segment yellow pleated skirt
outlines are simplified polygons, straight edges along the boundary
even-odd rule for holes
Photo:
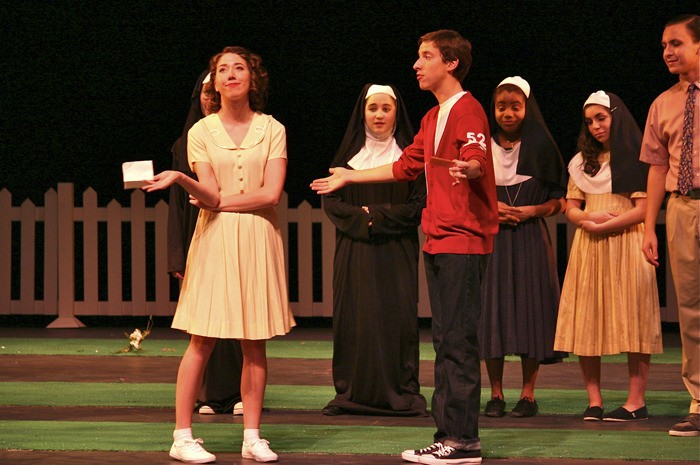
[[[289,304],[284,259],[284,249],[276,215],[274,209],[269,208],[249,213],[236,213],[201,211],[188,254],[185,275],[172,327],[192,334],[210,337],[255,340],[266,339],[288,333],[295,324]]]
[[[652,354],[662,352],[662,343],[658,294],[654,267],[646,262],[641,251],[644,228],[642,223],[621,231],[602,235],[590,234],[578,228],[574,236],[561,295],[554,349],[585,356],[596,356],[629,352]],[[611,210],[621,212],[632,208],[632,202],[627,195],[609,194],[585,194],[585,211]]]

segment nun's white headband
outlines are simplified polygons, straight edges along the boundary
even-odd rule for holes
[[[599,91],[592,93],[584,103],[583,107],[585,108],[588,105],[597,104],[605,107],[609,109],[611,105],[610,98],[604,91],[600,90]]]
[[[528,99],[530,95],[530,86],[528,82],[524,79],[519,76],[511,76],[513,77],[508,77],[501,81],[497,87],[497,88],[504,85],[512,85],[518,87],[525,95]]]
[[[386,94],[390,96],[395,100],[397,99],[396,95],[391,87],[387,85],[380,85],[374,84],[369,87],[366,94],[365,99],[369,98],[372,95],[380,93]]]

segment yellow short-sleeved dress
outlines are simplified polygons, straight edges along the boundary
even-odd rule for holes
[[[208,337],[258,340],[288,333],[295,324],[289,305],[285,271],[283,243],[275,210],[271,207],[245,213],[200,211],[187,259],[185,275],[172,327],[189,333]],[[286,139],[284,126],[269,115],[255,113],[246,137],[239,146],[234,145],[216,113],[197,122],[188,133],[188,157],[191,167],[196,163],[210,163],[217,180],[222,197],[254,191],[262,187],[267,160],[286,157]]]
[[[554,349],[585,356],[596,356],[629,352],[651,354],[663,352],[657,287],[654,267],[645,261],[641,249],[644,227],[641,223],[623,230],[608,234],[590,234],[579,228],[575,232],[561,294]],[[602,193],[588,193],[578,186],[573,172],[568,185],[567,198],[585,201],[584,212],[607,210],[622,212],[633,208],[632,198],[646,198],[646,193],[614,194],[610,191]],[[604,171],[609,169],[607,157],[598,176],[604,177]],[[579,168],[575,158],[569,166],[569,171]]]

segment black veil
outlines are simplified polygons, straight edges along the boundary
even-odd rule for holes
[[[565,187],[567,172],[560,151],[545,122],[533,93],[531,90],[526,101],[526,113],[521,126],[521,142],[517,170],[517,174],[530,176],[545,182]],[[495,119],[495,99],[497,87],[492,98],[489,119],[490,130],[494,140],[498,143],[497,133],[500,129]],[[517,87],[513,84],[507,84]]]
[[[347,128],[340,145],[332,162],[330,167],[344,167],[360,150],[363,146],[366,138],[364,120],[365,99],[368,89],[374,84],[366,84],[363,88],[356,102]],[[393,85],[390,85],[396,96],[396,125],[394,133],[394,137],[399,148],[403,149],[411,143],[414,135],[411,123],[400,93]]]
[[[610,99],[610,107],[612,118],[610,134],[610,162],[612,181],[612,193],[628,193],[642,191],[646,191],[648,169],[649,165],[640,161],[639,158],[641,149],[642,133],[634,118],[620,97],[610,92],[606,92]]]

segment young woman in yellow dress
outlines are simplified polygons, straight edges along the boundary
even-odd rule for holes
[[[190,194],[192,203],[201,208],[187,259],[187,267],[172,327],[189,332],[191,339],[179,368],[176,391],[176,427],[170,456],[186,463],[209,463],[217,459],[201,446],[202,439],[193,439],[191,429],[192,414],[205,366],[217,339],[240,339],[243,356],[241,388],[244,430],[242,457],[262,462],[276,461],[278,457],[259,434],[260,421],[267,376],[265,340],[285,334],[295,325],[288,301],[282,239],[274,208],[280,200],[286,175],[286,139],[284,126],[270,116],[262,113],[267,95],[268,77],[259,56],[241,47],[228,47],[211,59],[210,64],[215,90],[212,101],[214,113],[197,122],[188,133],[188,160],[198,180],[177,171],[163,171],[142,189],[149,191],[166,188],[176,182]]]
[[[629,111],[620,98],[614,94],[599,91],[590,95],[583,107],[583,123],[579,138],[579,153],[570,161],[566,216],[577,228],[572,245],[561,296],[554,350],[573,352],[579,357],[580,367],[590,403],[582,416],[584,420],[628,421],[648,419],[645,397],[651,354],[662,352],[659,304],[654,267],[645,261],[639,250],[643,240],[646,203],[646,183],[648,166],[640,162],[641,132]],[[624,405],[604,415],[601,387],[601,355],[628,353],[629,391]]]

